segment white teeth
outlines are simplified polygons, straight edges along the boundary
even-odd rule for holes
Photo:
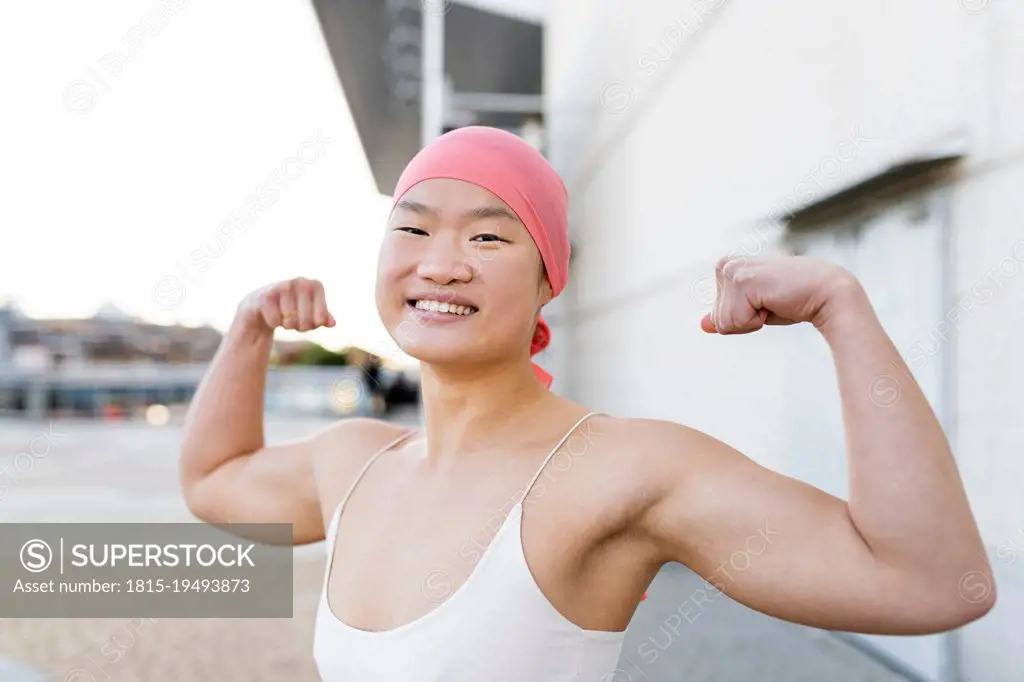
[[[469,315],[477,311],[473,307],[452,304],[445,302],[440,302],[433,300],[416,300],[415,305],[417,309],[460,315]]]

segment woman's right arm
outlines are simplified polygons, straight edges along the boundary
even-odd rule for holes
[[[322,285],[315,280],[295,279],[265,287],[247,296],[240,306],[191,402],[186,418],[180,460],[180,479],[187,506],[198,519],[210,523],[292,523],[293,545],[320,541],[325,534],[316,479],[314,451],[325,441],[355,445],[369,420],[359,419],[341,420],[319,433],[297,441],[267,446],[264,440],[264,395],[274,329],[280,327],[305,331],[336,324],[327,309]]]

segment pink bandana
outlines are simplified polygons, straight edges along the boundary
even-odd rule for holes
[[[426,179],[443,178],[463,180],[489,190],[511,208],[524,224],[540,252],[551,286],[553,296],[557,296],[566,285],[570,251],[567,213],[568,195],[561,178],[540,153],[518,136],[500,129],[481,126],[471,126],[456,129],[437,138],[419,152],[406,167],[396,186],[392,208],[412,186]],[[551,330],[541,316],[534,331],[530,352],[533,357],[550,343]],[[549,389],[554,378],[537,364],[533,363],[534,374]]]

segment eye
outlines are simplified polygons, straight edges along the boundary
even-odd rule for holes
[[[426,234],[426,232],[418,228],[406,226],[395,227],[395,231],[407,231],[411,233],[415,233]]]
[[[509,241],[491,233],[486,233],[475,236],[471,241],[475,240],[482,237],[489,237],[494,239],[487,239],[486,242],[500,242],[509,243]]]

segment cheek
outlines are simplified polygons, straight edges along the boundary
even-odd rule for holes
[[[484,303],[492,303],[490,307],[499,309],[506,315],[516,314],[516,317],[532,315],[537,305],[539,288],[537,278],[531,262],[527,259],[507,260],[496,259],[491,263],[484,263],[483,274],[486,281],[485,289],[488,300]]]
[[[404,271],[408,269],[409,254],[403,253],[402,249],[391,240],[385,240],[382,244],[378,255],[377,272],[378,285],[386,284],[399,279]]]
[[[402,271],[400,260],[396,257],[393,251],[383,247],[378,258],[375,282],[375,300],[379,312],[383,313],[387,310],[396,306],[395,298],[398,294]]]

